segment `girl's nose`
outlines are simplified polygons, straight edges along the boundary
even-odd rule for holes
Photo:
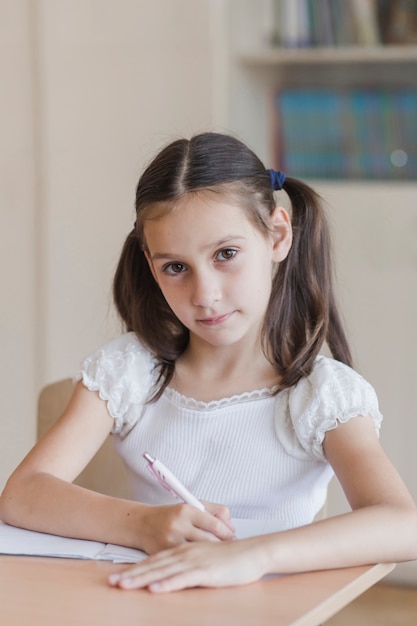
[[[204,308],[210,308],[213,304],[221,299],[221,291],[219,281],[210,273],[203,275],[199,275],[195,277],[193,283],[192,302],[194,306],[198,306]]]

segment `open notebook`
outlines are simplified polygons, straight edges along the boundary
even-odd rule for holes
[[[136,549],[93,541],[75,539],[31,531],[7,525],[0,521],[0,554],[5,554],[54,557],[97,560],[106,560],[121,563],[134,563],[146,558],[146,553]],[[278,521],[264,520],[233,519],[232,522],[236,530],[236,537],[241,539],[257,535],[269,533],[285,529]]]

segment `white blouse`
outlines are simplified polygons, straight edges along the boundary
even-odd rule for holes
[[[370,384],[348,366],[327,357],[317,356],[312,373],[292,387],[273,395],[272,389],[263,389],[209,402],[204,402],[189,398],[168,387],[157,402],[145,403],[156,380],[155,361],[152,355],[139,341],[134,333],[126,333],[102,347],[83,362],[79,377],[88,389],[98,391],[101,398],[107,402],[109,414],[114,418],[113,432],[116,449],[126,464],[132,499],[155,505],[174,503],[174,498],[160,486],[148,471],[142,455],[145,451],[161,460],[197,498],[228,505],[234,518],[276,520],[279,528],[291,528],[311,522],[324,504],[333,472],[323,453],[323,442],[326,432],[355,416],[371,415],[378,433],[382,419],[376,395]]]

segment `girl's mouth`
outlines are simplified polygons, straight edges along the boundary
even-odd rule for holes
[[[198,322],[208,326],[214,326],[219,325],[228,320],[234,313],[234,311],[232,311],[232,312],[217,316],[208,318],[200,319],[197,320]]]

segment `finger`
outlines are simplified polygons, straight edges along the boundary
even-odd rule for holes
[[[196,586],[215,586],[210,580],[208,573],[201,569],[196,565],[184,562],[175,562],[169,567],[151,572],[135,577],[131,576],[121,579],[119,586],[122,589],[131,589],[146,588],[155,593],[168,592]]]
[[[110,585],[119,587],[123,589],[132,589],[145,588],[180,574],[192,567],[191,564],[179,559],[172,555],[156,561],[152,563],[147,560],[138,566],[128,569],[123,572],[111,575],[108,580]]]
[[[235,533],[235,529],[228,523],[218,517],[214,514],[210,513],[210,515],[204,514],[195,518],[194,525],[195,526],[205,531],[214,535],[219,539],[224,540],[228,540],[233,539]]]
[[[109,576],[109,580],[114,581],[130,575],[136,576],[154,569],[162,568],[170,565],[189,551],[191,544],[184,543],[178,546],[160,551],[122,570]]]
[[[190,505],[181,505],[175,518],[172,522],[169,532],[167,535],[168,543],[163,547],[168,548],[187,542],[208,541],[219,541],[223,539],[230,539],[232,535],[232,531],[220,520],[213,515],[207,512],[203,512]]]
[[[219,537],[212,531],[207,530],[194,526],[189,531],[186,536],[186,542],[190,543],[197,542],[220,542],[222,539]]]
[[[226,519],[220,518],[227,527],[232,533],[233,534],[232,538],[236,537],[235,536],[235,533],[236,531],[234,526],[229,519]],[[216,515],[216,517],[221,517],[217,515]]]
[[[169,577],[153,582],[148,585],[148,589],[153,593],[166,593],[188,588],[200,586],[212,586],[206,582],[205,582],[203,574],[200,570],[193,568],[194,569],[175,574]]]
[[[214,516],[219,519],[235,534],[235,529],[231,521],[231,513],[229,508],[225,505],[221,505],[213,503],[204,502],[206,509]]]
[[[154,553],[163,549],[167,549],[184,542],[197,541],[216,541],[228,539],[232,539],[234,535],[234,531],[229,528],[223,521],[207,511],[202,511],[188,504],[181,504],[169,508],[166,512],[162,511],[162,517],[156,517],[156,521],[160,526],[158,536],[154,532],[155,538],[153,542],[148,542],[145,550],[149,553]]]
[[[202,501],[205,507],[211,514],[216,516],[225,521],[230,521],[231,515],[230,509],[226,505],[209,502],[205,501]]]

